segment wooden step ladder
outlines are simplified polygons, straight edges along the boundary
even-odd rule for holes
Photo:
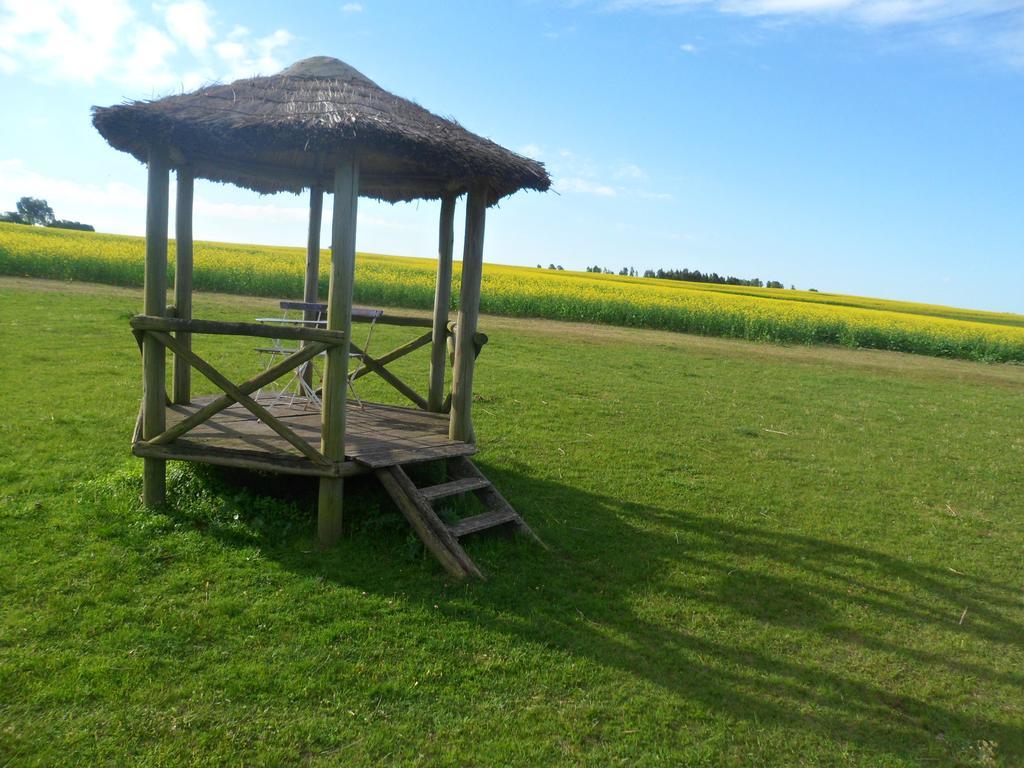
[[[544,546],[518,513],[469,459],[464,456],[447,460],[449,480],[429,487],[418,488],[401,465],[378,468],[375,473],[386,490],[428,549],[448,572],[459,579],[469,575],[484,579],[483,575],[461,546],[460,538],[487,530],[502,527],[525,534]],[[439,517],[433,506],[437,501],[470,492],[474,493],[486,508],[485,512],[448,524]]]

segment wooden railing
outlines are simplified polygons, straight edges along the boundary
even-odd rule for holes
[[[339,331],[302,327],[276,327],[255,323],[240,323],[139,315],[129,321],[141,348],[145,339],[151,339],[197,370],[225,393],[180,422],[138,443],[144,446],[154,446],[170,443],[226,408],[236,403],[244,407],[316,465],[330,466],[331,462],[315,447],[299,436],[249,395],[330,348],[344,343],[345,335]],[[240,384],[235,384],[180,340],[170,336],[171,332],[195,334],[233,335],[303,341],[304,346],[258,375]]]
[[[136,426],[134,443],[142,448],[169,444],[234,404],[240,404],[317,466],[328,467],[333,465],[316,446],[311,445],[250,396],[264,387],[345,340],[344,332],[306,326],[270,325],[259,323],[230,322],[138,315],[129,322],[141,349],[145,339],[150,339],[199,372],[225,393],[170,427],[165,429],[162,416],[155,435],[143,438],[143,412]],[[188,338],[192,334],[244,336],[303,342],[301,347],[264,371],[237,385],[192,350]],[[385,366],[432,342],[432,330],[428,331],[378,357],[373,357],[350,341],[351,352],[363,358],[363,366],[352,375],[353,381],[373,373],[379,376],[419,408],[429,410],[427,400]],[[379,318],[378,323],[400,326],[430,328],[431,320],[424,318],[393,315]],[[488,338],[484,333],[475,333],[473,338],[475,354],[479,354]],[[449,323],[445,329],[450,345],[455,333],[455,323]],[[440,411],[447,413],[451,407],[451,395],[449,391]],[[356,322],[366,322],[361,318],[352,318]],[[163,401],[168,402],[165,394],[160,394]]]
[[[427,332],[379,357],[373,357],[353,342],[349,342],[352,352],[362,357],[363,367],[352,376],[353,381],[373,373],[380,377],[422,410],[430,410],[427,400],[385,366],[431,343],[432,339],[432,330]],[[384,314],[375,321],[379,324],[432,329],[432,320],[428,318]],[[488,339],[485,333],[477,333],[474,336],[474,348],[477,356]],[[440,412],[446,413],[450,411],[452,393],[448,392]],[[445,330],[449,341],[455,337],[455,323],[448,323]],[[368,318],[353,316],[353,322],[371,322]],[[449,353],[450,362],[453,353]]]

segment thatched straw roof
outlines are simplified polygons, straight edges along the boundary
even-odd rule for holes
[[[361,194],[393,202],[465,192],[472,183],[487,183],[490,204],[521,189],[547,190],[551,182],[542,164],[516,154],[383,89],[347,64],[327,56],[301,60],[274,76],[243,79],[227,85],[210,85],[192,93],[93,109],[93,124],[111,145],[145,162],[150,144],[158,141],[172,147],[172,163],[189,165],[197,177],[239,185],[261,193],[298,192],[317,183],[330,188],[333,168],[341,154],[355,148],[361,160]]]

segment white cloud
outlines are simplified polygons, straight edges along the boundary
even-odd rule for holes
[[[117,227],[126,211],[132,212],[141,223],[132,229],[140,229],[144,220],[145,204],[145,194],[143,190],[118,182],[102,184],[85,184],[49,177],[29,169],[22,160],[14,159],[0,160],[0,207],[4,210],[13,209],[15,201],[23,196],[39,197],[47,200],[59,218],[79,220],[109,229]]]
[[[941,45],[983,53],[1014,65],[1024,66],[1024,0],[592,0],[591,4],[609,11],[690,11],[700,9],[711,9],[723,14],[786,21],[800,20],[853,23],[870,29],[894,28],[923,34],[926,38]],[[689,54],[697,51],[684,44],[681,49]]]
[[[341,10],[342,12],[347,14],[358,13],[362,12],[364,8],[362,4],[357,2],[350,2],[342,5]]]
[[[123,62],[123,69],[142,82],[150,83],[155,87],[165,87],[174,84],[174,78],[167,66],[167,58],[176,52],[177,46],[167,35],[154,27],[147,25],[143,25],[134,31],[130,52]]]
[[[641,168],[635,164],[631,163],[623,163],[614,173],[615,178],[624,179],[630,179],[641,180],[647,178],[647,173]]]
[[[697,46],[691,43],[684,43],[679,46],[680,50],[686,53],[695,54],[698,50]]]
[[[278,49],[285,47],[292,41],[293,37],[287,30],[279,29],[265,37],[253,38],[245,27],[236,27],[229,36],[229,40],[215,45],[214,50],[220,59],[225,72],[224,79],[231,80],[262,74],[269,74],[281,70],[283,65],[276,55]]]
[[[631,190],[631,193],[643,199],[667,201],[673,199],[673,195],[669,193],[646,191],[648,190]]]
[[[219,43],[214,46],[214,50],[221,59],[233,65],[234,63],[242,60],[246,57],[247,51],[246,46],[241,43],[232,40]]]
[[[13,209],[15,201],[25,195],[46,199],[54,210],[58,218],[68,218],[93,224],[100,231],[141,234],[144,228],[146,205],[145,187],[116,182],[101,184],[82,183],[51,177],[33,170],[20,159],[0,160],[0,210]],[[282,225],[295,224],[300,230],[307,220],[308,210],[302,198],[275,198],[273,202],[241,203],[209,200],[201,194],[196,194],[193,205],[196,217],[219,225],[217,232],[238,230],[238,222]],[[295,205],[282,205],[276,201],[294,199]],[[171,218],[173,222],[173,193],[171,199]],[[221,230],[221,223],[228,225]]]
[[[550,40],[554,40],[575,35],[576,31],[576,26],[572,25],[560,28],[553,28],[550,24],[546,24],[542,36]]]
[[[44,68],[60,79],[89,83],[116,64],[113,51],[120,46],[120,36],[135,14],[124,0],[98,0],[94,3],[74,2],[67,0],[38,0],[34,2],[18,2],[14,0],[3,0],[0,21],[0,53],[3,57],[5,71],[12,72],[27,68]]]
[[[599,164],[588,158],[565,148],[550,153],[542,147],[532,143],[518,148],[520,154],[543,161],[551,174],[555,191],[561,194],[578,194],[609,198],[619,196],[632,196],[653,200],[668,200],[673,198],[670,194],[652,191],[633,186],[648,179],[648,173],[633,162],[622,162],[616,165]]]
[[[182,43],[194,54],[202,53],[215,35],[211,25],[212,12],[208,6],[200,0],[187,0],[183,2],[173,3],[165,9],[165,17],[168,30],[175,39]]]
[[[1024,4],[1018,0],[702,0],[715,4],[721,11],[751,16],[780,15],[832,16],[852,18],[866,23],[882,25],[895,24],[932,23],[955,19],[983,18],[1008,12],[1019,13],[1024,12]],[[675,5],[689,4],[684,1]]]
[[[281,205],[270,202],[254,204],[209,201],[200,196],[196,196],[193,204],[195,213],[220,220],[284,224],[289,223],[304,224],[308,219],[308,209],[300,202],[293,206]]]
[[[7,74],[23,73],[40,82],[62,81],[89,85],[103,80],[139,90],[164,91],[174,88],[193,88],[206,81],[272,73],[282,68],[277,55],[293,38],[284,28],[265,36],[255,36],[239,25],[220,38],[213,23],[214,13],[203,0],[188,0],[150,7],[125,0],[0,0],[0,72]]]
[[[749,16],[790,15],[821,16],[844,16],[879,24],[928,22],[954,18],[982,17],[1009,12],[1021,12],[1024,6],[1021,0],[609,0],[602,5],[611,10],[647,9],[652,10],[665,9],[686,10],[702,7],[712,7],[722,12]]]
[[[34,170],[19,159],[0,159],[0,211],[12,210],[20,196],[32,196],[47,200],[59,218],[73,219],[94,225],[98,231],[139,235],[144,233],[146,202],[144,170],[137,174],[138,185],[117,182],[83,183],[52,177]],[[266,197],[233,188],[226,196],[223,189],[202,181],[197,183],[194,205],[196,238],[206,240],[304,246],[308,221],[308,196],[284,194]],[[436,213],[431,207],[402,204],[393,206],[361,199],[358,217],[359,248],[374,252],[429,255],[436,246]],[[324,247],[328,244],[331,230],[330,204],[325,206],[322,231]],[[172,189],[170,196],[170,215],[172,238],[175,195]]]
[[[611,197],[616,195],[616,190],[614,187],[578,177],[555,176],[553,186],[555,190],[561,193],[574,192],[595,195],[605,197]]]

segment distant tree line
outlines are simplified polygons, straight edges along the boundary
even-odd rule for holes
[[[646,278],[653,278],[727,285],[776,288],[781,289],[786,288],[780,281],[772,280],[765,282],[758,278],[744,279],[731,276],[722,276],[716,273],[704,273],[698,270],[691,270],[687,268],[671,269],[645,270],[642,276]],[[623,267],[618,272],[595,265],[586,267],[585,271],[589,273],[629,276],[634,277],[638,275],[637,271],[631,267]],[[551,269],[557,268],[552,264]]]
[[[3,222],[87,231],[96,231],[92,225],[70,220],[57,219],[52,209],[46,200],[29,197],[22,197],[16,204],[16,210],[0,214],[0,222]]]
[[[586,267],[585,271],[589,273],[601,274],[617,274],[621,276],[629,276],[634,277],[638,275],[635,269],[631,267],[623,267],[616,273],[613,270],[594,265],[596,266]]]
[[[710,273],[704,273],[698,270],[682,269],[661,270],[645,270],[644,277],[706,283],[754,287],[786,288],[780,281],[770,280],[765,283],[759,278],[744,279],[731,276],[722,276],[714,272]]]

